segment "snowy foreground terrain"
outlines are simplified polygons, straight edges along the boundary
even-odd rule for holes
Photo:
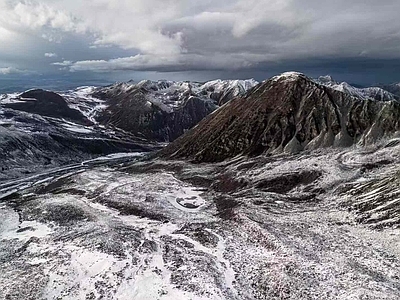
[[[370,148],[326,149],[294,155],[250,158],[239,157],[219,164],[190,164],[186,162],[149,159],[144,155],[116,155],[100,158],[27,178],[0,184],[0,299],[400,299],[400,210],[399,141],[395,140]]]

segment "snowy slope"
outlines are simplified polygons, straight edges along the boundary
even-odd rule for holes
[[[242,95],[259,83],[253,79],[248,80],[215,80],[204,83],[184,81],[170,81],[162,80],[156,81],[144,80],[138,83],[133,82],[119,83],[107,87],[95,89],[92,93],[95,95],[103,94],[108,95],[113,95],[114,98],[125,97],[133,94],[140,90],[144,93],[149,102],[159,107],[166,112],[170,112],[182,106],[190,96],[196,97],[205,100],[211,100],[219,104],[224,103],[238,96]]]
[[[259,83],[253,79],[249,79],[247,80],[218,80],[210,81],[200,86],[197,90],[198,94],[202,95],[206,95],[206,96],[218,101],[218,104],[223,104],[229,101],[234,98],[245,94],[249,90],[255,86]]]
[[[111,126],[102,126],[90,121],[94,111],[102,104],[100,100],[81,95],[84,91],[77,89],[74,96],[69,96],[68,101],[56,94],[45,91],[31,91],[38,99],[21,97],[20,93],[0,96],[0,182],[5,180],[39,172],[45,169],[57,168],[63,165],[117,152],[150,151],[160,146],[142,139],[132,134]],[[26,91],[23,95],[30,95]]]
[[[87,86],[83,86],[76,89],[58,93],[65,98],[71,108],[79,110],[83,115],[93,123],[97,123],[95,118],[98,113],[107,107],[104,100],[98,99],[91,96],[91,95],[96,89],[96,87]]]

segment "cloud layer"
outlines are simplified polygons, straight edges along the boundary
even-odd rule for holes
[[[211,70],[230,71],[257,68],[262,65],[288,61],[322,59],[400,59],[400,22],[398,18],[400,4],[398,0],[375,1],[369,0],[344,0],[328,1],[306,0],[191,0],[93,0],[89,1],[73,0],[66,1],[58,0],[24,1],[0,0],[0,41],[4,46],[0,51],[0,69],[13,68],[17,69],[40,68],[48,72],[79,72],[86,71],[103,72],[128,70],[169,72],[176,71]]]

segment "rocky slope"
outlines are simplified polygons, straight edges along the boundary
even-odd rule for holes
[[[251,90],[243,98],[236,98],[205,119],[197,126],[161,152],[161,156],[168,157],[188,158],[201,162],[219,161],[239,155],[258,155],[263,153],[270,154],[284,152],[291,153],[331,146],[342,147],[350,146],[358,143],[364,145],[376,142],[380,139],[395,134],[400,128],[400,103],[393,101],[386,101],[364,100],[319,84],[302,74],[291,72],[276,76],[260,84]]]
[[[194,126],[201,120],[212,112],[220,105],[238,96],[242,95],[249,89],[255,86],[257,82],[253,80],[239,81],[241,80],[229,81],[216,80],[203,84],[194,82],[150,81],[143,81],[136,84],[132,82],[118,84],[108,87],[98,89],[92,93],[93,97],[101,99],[105,101],[106,108],[98,114],[97,119],[101,124],[109,124],[140,135],[146,138],[161,141],[172,141]]]

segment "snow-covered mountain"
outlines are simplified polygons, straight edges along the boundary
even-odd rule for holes
[[[18,177],[25,173],[34,173],[47,168],[56,168],[63,165],[117,152],[142,151],[154,150],[160,146],[159,142],[173,140],[195,125],[203,118],[218,108],[219,103],[240,95],[258,83],[253,80],[239,81],[216,81],[206,83],[162,81],[148,81],[120,83],[106,87],[82,87],[72,90],[58,93],[37,89],[19,93],[0,95],[0,150],[3,154],[0,158],[0,181],[5,178]]]
[[[197,94],[202,95],[206,95],[211,98],[217,101],[218,104],[221,105],[229,101],[238,96],[244,95],[248,91],[259,83],[253,79],[247,80],[218,80],[210,81],[202,85],[196,90]]]
[[[161,141],[171,141],[182,135],[185,131],[191,128],[221,105],[238,96],[244,95],[247,91],[258,84],[255,80],[218,80],[205,83],[192,82],[148,81],[120,83],[110,86],[94,90],[91,94],[92,97],[104,100],[105,108],[98,113],[97,120],[102,124],[109,124],[140,135],[146,138]]]
[[[394,136],[400,131],[400,103],[395,101],[375,100],[359,96],[355,96],[346,90],[345,92],[317,83],[303,74],[294,72],[288,72],[271,78],[263,82],[243,96],[236,98],[222,107],[215,113],[202,120],[197,126],[169,145],[161,152],[165,157],[180,158],[187,158],[200,162],[211,162],[220,161],[240,155],[270,155],[280,153],[298,153],[304,150],[312,150],[329,147],[349,147],[356,144],[363,145],[373,144],[382,139]]]
[[[321,76],[317,79],[315,79],[316,82],[334,89],[351,95],[358,98],[365,99],[363,100],[372,99],[382,101],[399,101],[400,97],[394,94],[387,90],[380,87],[376,87],[358,88],[351,85],[345,82],[340,82],[335,81],[331,76],[327,75],[325,76]]]
[[[382,88],[399,97],[400,99],[400,83],[392,83],[394,84],[378,85],[378,86]]]
[[[97,89],[91,93],[100,96],[103,94],[115,97],[125,97],[139,89],[145,92],[149,102],[159,107],[167,112],[171,112],[175,109],[181,107],[190,95],[191,96],[200,98],[204,100],[213,100],[218,105],[225,103],[233,98],[244,94],[245,92],[259,83],[253,79],[247,80],[215,80],[204,83],[184,81],[179,82],[162,80],[156,81],[144,80],[140,82],[136,83],[132,81],[124,83],[119,83],[103,88]]]

